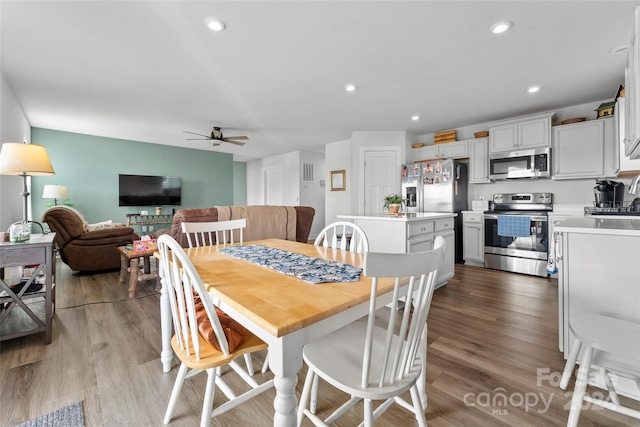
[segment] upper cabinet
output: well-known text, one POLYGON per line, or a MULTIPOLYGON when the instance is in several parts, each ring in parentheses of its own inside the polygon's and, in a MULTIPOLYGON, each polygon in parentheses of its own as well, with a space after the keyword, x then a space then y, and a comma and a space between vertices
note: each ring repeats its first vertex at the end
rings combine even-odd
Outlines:
POLYGON ((619 144, 620 160, 620 173, 631 172, 636 175, 640 169, 640 158, 636 159, 631 159, 625 154, 626 116, 626 97, 621 97, 617 99, 614 112, 616 134, 615 139, 617 144, 619 144))
POLYGON ((640 118, 638 118, 640 101, 640 90, 639 86, 640 80, 640 43, 638 43, 637 36, 640 31, 640 6, 636 8, 634 25, 630 42, 627 64, 625 70, 625 96, 626 100, 625 117, 625 154, 632 159, 636 159, 640 158, 640 118))
POLYGON ((490 183, 489 174, 488 147, 488 138, 480 138, 469 141, 470 163, 469 183, 490 183))
POLYGON ((416 162, 440 158, 447 158, 456 159, 469 157, 469 150, 468 141, 464 140, 465 141, 458 141, 438 144, 434 144, 416 149, 414 152, 414 161, 416 162))
POLYGON ((491 153, 511 151, 521 149, 539 148, 550 147, 551 143, 551 124, 554 113, 545 113, 545 114, 523 117, 495 124, 489 127, 489 148, 491 153))
POLYGON ((619 172, 619 156, 618 145, 615 140, 615 121, 613 117, 607 117, 594 120, 553 127, 553 141, 551 154, 553 166, 552 179, 567 179, 613 177, 617 176, 619 172))

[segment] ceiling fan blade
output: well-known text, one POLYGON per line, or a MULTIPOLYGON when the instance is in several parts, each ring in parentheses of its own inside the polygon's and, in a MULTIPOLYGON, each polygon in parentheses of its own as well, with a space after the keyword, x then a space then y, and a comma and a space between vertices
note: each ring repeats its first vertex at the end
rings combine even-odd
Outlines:
POLYGON ((182 131, 185 133, 187 133, 200 136, 205 137, 207 139, 211 139, 209 135, 206 135, 192 132, 186 131, 182 131))
POLYGON ((250 139, 246 136, 228 136, 230 137, 225 137, 225 139, 244 140, 246 140, 250 139))
POLYGON ((246 145, 244 144, 246 143, 237 141, 231 140, 230 140, 227 138, 223 138, 223 140, 229 143, 241 146, 246 145))

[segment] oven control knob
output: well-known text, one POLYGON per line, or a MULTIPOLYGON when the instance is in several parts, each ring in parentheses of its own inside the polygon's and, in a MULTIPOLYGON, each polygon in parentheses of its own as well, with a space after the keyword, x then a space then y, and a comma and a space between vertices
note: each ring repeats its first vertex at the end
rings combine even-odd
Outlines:
POLYGON ((538 199, 539 197, 539 203, 551 203, 551 198, 550 194, 544 193, 540 193, 538 199))

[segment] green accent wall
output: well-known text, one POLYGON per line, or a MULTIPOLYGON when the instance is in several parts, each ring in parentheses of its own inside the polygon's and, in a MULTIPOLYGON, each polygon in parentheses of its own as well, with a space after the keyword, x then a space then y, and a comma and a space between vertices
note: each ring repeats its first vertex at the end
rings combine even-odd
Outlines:
POLYGON ((179 176, 182 180, 182 206, 163 206, 163 213, 170 213, 173 209, 241 204, 235 201, 246 201, 246 165, 233 162, 232 154, 162 145, 36 128, 32 128, 31 141, 46 147, 56 174, 51 176, 33 176, 31 194, 33 218, 39 220, 51 200, 42 198, 44 184, 67 185, 70 203, 83 214, 89 223, 93 223, 111 219, 115 222, 126 222, 126 213, 137 213, 141 210, 148 210, 150 214, 155 212, 155 206, 118 207, 118 174, 129 174, 179 176), (236 188, 234 179, 243 180, 236 188))

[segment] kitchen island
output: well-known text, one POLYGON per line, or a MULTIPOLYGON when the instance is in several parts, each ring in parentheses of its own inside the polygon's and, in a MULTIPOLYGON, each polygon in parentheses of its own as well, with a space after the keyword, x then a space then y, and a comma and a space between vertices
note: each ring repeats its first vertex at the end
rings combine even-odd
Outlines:
MULTIPOLYGON (((555 232, 559 233, 560 241, 557 255, 560 260, 560 274, 558 286, 560 349, 564 351, 565 359, 568 355, 574 338, 569 330, 569 319, 574 313, 589 312, 611 316, 640 323, 640 219, 574 217, 564 220, 555 226, 555 232)), ((619 383, 623 394, 640 399, 638 388, 632 383, 627 384, 622 377, 619 383)), ((600 379, 594 377, 594 383, 601 383, 600 379)), ((635 360, 630 362, 637 365, 639 361, 635 360)))
POLYGON ((421 213, 408 213, 397 215, 351 215, 347 214, 337 215, 338 218, 351 221, 363 229, 367 236, 369 243, 369 250, 375 252, 406 253, 422 251, 431 249, 436 236, 442 236, 446 242, 446 248, 445 257, 440 272, 437 286, 443 286, 454 274, 455 249, 454 219, 458 214, 454 213, 423 212, 421 213))

